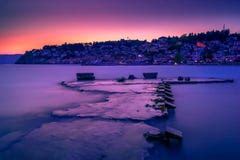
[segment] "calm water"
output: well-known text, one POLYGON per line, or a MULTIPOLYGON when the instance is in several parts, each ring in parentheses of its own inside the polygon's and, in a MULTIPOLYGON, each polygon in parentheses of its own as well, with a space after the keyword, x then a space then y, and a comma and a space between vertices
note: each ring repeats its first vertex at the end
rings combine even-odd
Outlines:
MULTIPOLYGON (((114 79, 121 76, 126 76, 129 74, 134 74, 139 77, 141 77, 142 72, 155 71, 159 73, 159 76, 166 77, 182 76, 205 77, 234 78, 237 82, 230 84, 210 84, 188 85, 179 85, 173 87, 173 92, 176 98, 177 109, 170 117, 164 124, 180 129, 184 134, 184 139, 180 147, 165 147, 159 144, 155 144, 149 151, 150 155, 147 159, 157 159, 159 158, 166 159, 240 159, 240 93, 240 67, 234 66, 120 66, 110 66, 94 67, 90 66, 62 65, 0 65, 0 72, 0 137, 19 130, 27 130, 31 128, 36 128, 50 121, 49 114, 54 109, 77 105, 90 101, 89 96, 81 94, 77 92, 62 88, 58 83, 62 81, 75 80, 75 72, 95 72, 97 79, 114 79)), ((96 95, 95 100, 98 101, 103 97, 96 95)), ((11 152, 11 145, 9 148, 11 152)))

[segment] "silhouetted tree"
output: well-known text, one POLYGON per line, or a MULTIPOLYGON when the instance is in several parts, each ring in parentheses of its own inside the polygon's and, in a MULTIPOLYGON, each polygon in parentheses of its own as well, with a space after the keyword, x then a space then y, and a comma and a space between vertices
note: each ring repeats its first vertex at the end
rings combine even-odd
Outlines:
POLYGON ((175 63, 180 64, 182 62, 183 58, 179 51, 175 54, 174 62, 175 60, 175 63))

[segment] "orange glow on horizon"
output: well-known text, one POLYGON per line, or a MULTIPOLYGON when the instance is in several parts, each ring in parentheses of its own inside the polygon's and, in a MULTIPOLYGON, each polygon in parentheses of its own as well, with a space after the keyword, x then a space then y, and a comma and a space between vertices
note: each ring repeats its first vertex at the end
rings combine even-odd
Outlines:
POLYGON ((158 38, 162 36, 178 36, 191 31, 193 32, 198 30, 197 27, 194 31, 184 25, 178 25, 176 30, 176 24, 149 24, 145 26, 140 26, 137 24, 105 24, 84 24, 65 23, 68 25, 56 24, 48 24, 44 26, 38 25, 32 26, 28 26, 25 28, 20 26, 17 30, 12 30, 10 33, 0 36, 0 54, 3 53, 15 54, 16 53, 23 53, 28 50, 36 49, 40 49, 45 45, 60 45, 64 43, 83 43, 90 42, 114 40, 127 39, 127 38, 132 39, 146 40, 150 41, 155 38, 158 38))
POLYGON ((70 2, 65 0, 43 0, 39 1, 27 0, 12 0, 11 2, 5 1, 0 2, 1 7, 0 14, 1 23, 0 28, 0 54, 5 54, 23 53, 28 50, 39 49, 46 45, 60 45, 64 43, 80 43, 126 39, 152 40, 164 36, 180 36, 183 34, 204 32, 212 30, 221 30, 224 24, 234 32, 240 32, 239 25, 240 27, 239 17, 240 13, 238 8, 240 1, 234 0, 230 3, 222 1, 216 4, 217 0, 206 0, 198 1, 186 0, 181 3, 176 3, 178 0, 165 1, 167 0, 142 0, 138 1, 120 0, 71 0, 70 2))

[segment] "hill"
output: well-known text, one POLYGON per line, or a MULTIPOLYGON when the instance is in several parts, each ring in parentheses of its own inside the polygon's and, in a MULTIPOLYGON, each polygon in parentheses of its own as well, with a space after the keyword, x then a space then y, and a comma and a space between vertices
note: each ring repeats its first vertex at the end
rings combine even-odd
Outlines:
POLYGON ((193 33, 183 35, 179 37, 161 37, 150 42, 137 40, 125 40, 100 42, 68 44, 59 45, 45 46, 41 49, 34 49, 25 53, 17 62, 19 64, 70 64, 93 65, 148 65, 171 64, 240 64, 240 34, 238 33, 231 34, 229 30, 223 30, 221 31, 209 31, 211 32, 193 34, 193 33))

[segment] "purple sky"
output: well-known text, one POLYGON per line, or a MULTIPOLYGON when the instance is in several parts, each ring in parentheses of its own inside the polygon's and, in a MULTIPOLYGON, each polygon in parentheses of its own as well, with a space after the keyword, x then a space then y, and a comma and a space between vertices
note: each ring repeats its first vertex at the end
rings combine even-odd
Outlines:
POLYGON ((150 40, 161 36, 174 35, 179 35, 191 32, 200 32, 215 29, 221 29, 224 23, 234 32, 240 32, 240 0, 203 0, 199 1, 189 0, 0 0, 0 53, 6 52, 11 53, 20 53, 33 48, 39 48, 46 44, 60 44, 66 42, 85 42, 94 41, 115 40, 128 37, 134 39, 145 39, 150 40))

